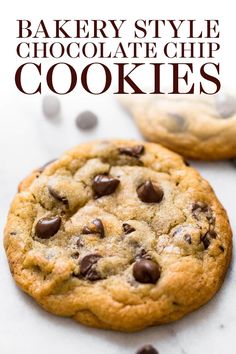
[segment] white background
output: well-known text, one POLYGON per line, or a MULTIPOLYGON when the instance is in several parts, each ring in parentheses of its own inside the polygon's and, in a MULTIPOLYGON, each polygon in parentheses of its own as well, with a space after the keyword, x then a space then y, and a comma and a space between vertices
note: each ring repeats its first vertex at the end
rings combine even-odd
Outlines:
MULTIPOLYGON (((85 95, 78 91, 70 95, 60 98, 62 110, 60 123, 47 121, 42 114, 42 96, 26 96, 19 93, 14 86, 14 73, 17 66, 15 50, 16 25, 15 20, 19 18, 41 19, 70 18, 124 18, 128 19, 147 18, 194 18, 198 19, 211 18, 220 18, 222 50, 221 59, 221 77, 226 86, 233 86, 235 79, 235 34, 233 1, 225 1, 219 5, 214 1, 121 1, 42 1, 38 2, 21 0, 1 3, 0 86, 0 213, 1 229, 3 229, 9 205, 15 193, 19 181, 34 168, 59 155, 66 149, 78 143, 97 137, 116 137, 139 138, 140 136, 130 117, 119 106, 114 96, 106 95, 96 97, 85 95), (73 126, 76 115, 84 109, 92 109, 99 117, 99 127, 90 133, 81 133, 73 126)), ((173 324, 151 328, 136 334, 124 334, 115 332, 91 329, 75 323, 69 319, 58 318, 42 310, 27 296, 17 289, 11 277, 2 245, 0 251, 0 354, 33 354, 75 354, 133 354, 142 344, 153 343, 161 354, 231 354, 235 353, 236 309, 236 270, 233 262, 222 289, 211 302, 196 312, 173 324)), ((236 187, 235 182, 236 170, 227 161, 218 163, 195 163, 201 172, 212 184, 218 196, 227 210, 234 230, 236 230, 235 212, 236 206, 236 187)))

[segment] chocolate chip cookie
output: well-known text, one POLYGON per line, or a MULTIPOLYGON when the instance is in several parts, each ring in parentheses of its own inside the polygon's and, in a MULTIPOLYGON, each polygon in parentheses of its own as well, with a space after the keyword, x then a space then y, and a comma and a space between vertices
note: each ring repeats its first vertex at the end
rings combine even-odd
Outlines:
POLYGON ((192 168, 186 165, 182 157, 156 144, 121 140, 119 141, 98 141, 79 146, 66 153, 60 158, 37 170, 20 185, 19 191, 12 203, 5 230, 5 247, 11 271, 18 285, 48 311, 61 316, 67 316, 87 325, 125 331, 134 331, 149 326, 174 321, 209 301, 221 285, 231 258, 231 231, 226 213, 208 183, 192 168))
POLYGON ((122 97, 121 101, 132 114, 140 130, 146 139, 150 141, 159 143, 189 158, 204 160, 212 160, 227 159, 236 157, 236 96, 229 94, 220 94, 213 96, 175 95, 168 95, 128 96, 122 97))

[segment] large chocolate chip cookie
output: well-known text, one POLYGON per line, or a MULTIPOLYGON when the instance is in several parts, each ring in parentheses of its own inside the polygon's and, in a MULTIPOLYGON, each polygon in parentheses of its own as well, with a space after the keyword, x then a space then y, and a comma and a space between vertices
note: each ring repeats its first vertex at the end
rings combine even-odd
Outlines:
POLYGON ((156 144, 128 141, 100 141, 79 146, 66 153, 59 159, 36 171, 23 182, 11 206, 5 230, 5 247, 12 273, 18 285, 47 310, 61 316, 71 317, 78 321, 91 326, 127 331, 133 331, 149 326, 176 320, 210 300, 221 285, 231 257, 231 231, 226 213, 208 183, 192 168, 187 166, 181 157, 156 144))

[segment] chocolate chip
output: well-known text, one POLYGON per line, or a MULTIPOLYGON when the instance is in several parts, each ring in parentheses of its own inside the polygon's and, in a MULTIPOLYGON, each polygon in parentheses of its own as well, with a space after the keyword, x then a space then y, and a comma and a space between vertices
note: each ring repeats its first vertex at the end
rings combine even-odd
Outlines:
POLYGON ((158 354, 158 351, 151 345, 146 345, 144 346, 137 351, 137 354, 158 354))
POLYGON ((208 205, 204 202, 197 202, 192 205, 192 210, 193 212, 197 210, 199 211, 206 212, 208 209, 208 205))
POLYGON ((219 248, 223 253, 225 249, 222 245, 221 246, 220 244, 219 248))
POLYGON ((211 239, 215 239, 217 236, 216 232, 213 230, 211 230, 207 232, 201 239, 201 240, 203 244, 205 249, 208 249, 209 245, 210 247, 211 239))
POLYGON ((129 223, 124 223, 122 226, 123 230, 126 235, 135 231, 135 228, 128 224, 129 223))
POLYGON ((84 245, 83 241, 79 238, 78 238, 76 242, 76 246, 79 247, 83 247, 84 245))
POLYGON ((98 233, 102 239, 103 238, 105 237, 105 232, 103 224, 101 220, 102 219, 97 218, 92 221, 93 226, 92 224, 91 228, 90 226, 86 226, 82 229, 82 233, 85 234, 91 234, 98 233))
POLYGON ((53 187, 49 186, 48 185, 48 190, 51 196, 57 200, 58 201, 62 202, 63 204, 68 206, 69 203, 67 198, 65 196, 61 196, 53 187))
POLYGON ((92 185, 93 190, 95 194, 96 199, 97 198, 108 195, 112 194, 116 189, 118 186, 120 182, 119 179, 106 175, 96 175, 94 179, 92 185))
POLYGON ((74 259, 78 259, 79 257, 79 252, 75 252, 71 254, 71 257, 74 259))
POLYGON ((189 234, 185 234, 187 235, 184 235, 184 239, 187 243, 192 244, 192 240, 190 235, 189 234))
POLYGON ((89 111, 84 111, 77 116, 76 121, 76 126, 80 129, 84 130, 88 130, 93 128, 97 125, 98 121, 98 119, 96 115, 93 112, 89 111))
POLYGON ((38 167, 38 172, 42 173, 46 167, 50 165, 52 163, 56 161, 56 159, 53 159, 49 161, 39 168, 38 167))
POLYGON ((136 261, 133 267, 133 275, 136 280, 137 281, 141 283, 156 283, 160 276, 161 271, 160 270, 160 266, 156 263, 150 260, 146 260, 142 259, 143 260, 136 261))
POLYGON ((171 132, 180 132, 186 130, 187 124, 186 120, 185 119, 182 115, 174 113, 170 113, 168 114, 171 119, 170 125, 169 123, 167 129, 171 132))
POLYGON ((141 248, 138 253, 137 253, 135 258, 138 259, 144 259, 151 260, 151 257, 144 248, 141 248))
POLYGON ((87 279, 93 281, 101 279, 100 275, 97 272, 95 268, 95 266, 98 261, 101 257, 99 254, 89 254, 82 259, 80 265, 80 271, 81 275, 85 277, 87 279))
POLYGON ((121 154, 122 154, 137 158, 139 158, 144 152, 144 146, 142 145, 136 145, 138 146, 128 147, 123 147, 119 148, 120 155, 121 154))
POLYGON ((57 97, 56 97, 52 95, 48 95, 43 97, 42 108, 44 115, 48 118, 53 118, 58 116, 60 111, 60 102, 57 97))
POLYGON ((235 114, 236 112, 236 99, 234 96, 226 94, 222 95, 217 95, 216 98, 216 107, 219 113, 222 118, 229 118, 235 114))
POLYGON ((10 235, 16 235, 18 233, 14 232, 10 232, 10 235))
POLYGON ((207 234, 202 237, 202 242, 204 246, 205 249, 209 249, 208 248, 210 244, 210 239, 207 234))
POLYGON ((53 217, 49 217, 41 218, 37 223, 35 227, 35 230, 36 234, 39 238, 46 239, 50 238, 51 237, 57 233, 60 227, 61 223, 61 218, 57 216, 53 217))
POLYGON ((137 193, 140 200, 147 203, 159 203, 163 199, 164 193, 162 190, 162 189, 155 185, 150 181, 147 181, 141 185, 137 188, 137 193))
POLYGON ((190 165, 190 164, 185 158, 183 161, 186 166, 189 167, 190 165))

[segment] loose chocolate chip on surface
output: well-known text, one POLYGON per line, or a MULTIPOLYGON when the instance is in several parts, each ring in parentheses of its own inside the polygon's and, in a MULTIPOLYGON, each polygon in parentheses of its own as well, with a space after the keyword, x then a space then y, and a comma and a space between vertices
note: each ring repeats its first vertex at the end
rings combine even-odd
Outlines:
POLYGON ((49 186, 48 185, 48 190, 51 196, 55 198, 56 200, 61 202, 65 205, 68 205, 69 204, 68 200, 65 196, 61 196, 53 187, 49 186))
POLYGON ((144 152, 144 146, 142 145, 136 145, 138 146, 128 147, 123 147, 119 148, 120 155, 121 154, 122 154, 137 158, 139 158, 144 152))
POLYGON ((104 226, 101 220, 102 219, 97 218, 92 221, 93 226, 84 226, 83 230, 82 228, 82 233, 85 234, 92 234, 96 233, 100 235, 101 238, 104 238, 105 234, 105 231, 104 226))
POLYGON ((128 224, 129 223, 124 223, 122 226, 123 230, 126 235, 135 231, 135 228, 128 224))
POLYGON ((158 351, 151 345, 146 345, 144 346, 137 351, 137 354, 158 354, 158 351))
POLYGON ((84 111, 77 116, 76 121, 76 126, 80 129, 84 130, 88 130, 93 128, 97 125, 98 121, 98 119, 96 115, 93 112, 89 111, 84 111))
POLYGON ((161 271, 160 270, 160 266, 156 263, 150 260, 146 260, 142 259, 143 260, 136 261, 133 267, 133 275, 136 280, 137 281, 141 283, 156 283, 160 276, 161 271))
POLYGON ((61 223, 61 218, 57 216, 53 217, 49 217, 41 218, 37 223, 35 227, 35 230, 36 234, 38 237, 43 239, 47 239, 55 235, 58 231, 60 227, 61 223))
POLYGON ((233 116, 236 112, 236 99, 234 96, 226 94, 222 95, 217 95, 216 98, 216 107, 219 113, 222 118, 229 118, 233 116))
POLYGON ((158 203, 162 201, 164 194, 164 193, 162 190, 162 189, 155 185, 150 181, 147 181, 141 185, 137 188, 137 193, 140 200, 147 203, 158 203))
POLYGON ((187 235, 184 235, 184 239, 187 243, 192 244, 192 240, 190 235, 189 234, 185 234, 187 235))
POLYGON ((85 277, 87 279, 93 281, 101 279, 100 275, 97 272, 95 268, 95 266, 98 261, 101 257, 99 254, 89 254, 83 258, 80 264, 80 271, 81 275, 85 277))
POLYGON ((57 117, 60 111, 60 102, 57 97, 56 97, 52 95, 48 95, 43 97, 42 108, 44 115, 48 118, 52 118, 57 117))
POLYGON ((94 179, 92 185, 93 190, 95 194, 95 197, 99 198, 100 197, 112 194, 116 189, 118 186, 120 182, 119 179, 110 176, 104 175, 96 175, 94 179))

